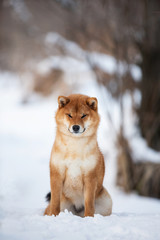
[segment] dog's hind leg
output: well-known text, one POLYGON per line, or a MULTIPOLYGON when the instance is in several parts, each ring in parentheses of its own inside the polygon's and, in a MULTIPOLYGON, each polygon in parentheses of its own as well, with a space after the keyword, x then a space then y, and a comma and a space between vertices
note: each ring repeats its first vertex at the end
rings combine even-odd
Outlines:
POLYGON ((109 194, 105 188, 103 188, 103 189, 98 197, 96 198, 95 203, 95 214, 99 214, 105 216, 107 216, 111 214, 112 212, 112 200, 109 194))

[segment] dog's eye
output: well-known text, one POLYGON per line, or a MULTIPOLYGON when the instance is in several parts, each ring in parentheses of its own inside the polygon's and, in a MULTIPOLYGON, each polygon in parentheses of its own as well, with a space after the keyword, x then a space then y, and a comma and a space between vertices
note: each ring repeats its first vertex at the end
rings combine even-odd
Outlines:
POLYGON ((84 114, 83 114, 81 118, 83 119, 84 118, 88 115, 84 114))
POLYGON ((67 114, 69 118, 71 118, 73 117, 69 114, 67 114))

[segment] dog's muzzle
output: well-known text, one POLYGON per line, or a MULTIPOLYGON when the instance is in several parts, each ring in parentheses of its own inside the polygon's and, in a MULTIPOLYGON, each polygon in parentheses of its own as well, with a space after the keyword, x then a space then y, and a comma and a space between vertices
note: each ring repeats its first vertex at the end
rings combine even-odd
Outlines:
POLYGON ((70 133, 75 134, 81 134, 87 129, 84 128, 83 130, 82 127, 79 125, 74 125, 71 127, 71 131, 68 127, 68 131, 69 129, 70 133))

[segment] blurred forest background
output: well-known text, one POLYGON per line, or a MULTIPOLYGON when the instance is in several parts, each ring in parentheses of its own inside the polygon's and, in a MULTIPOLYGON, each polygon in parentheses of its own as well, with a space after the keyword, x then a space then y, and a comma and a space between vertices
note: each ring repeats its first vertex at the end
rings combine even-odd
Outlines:
MULTIPOLYGON (((121 125, 117 134, 116 145, 118 149, 117 163, 118 168, 117 177, 117 184, 127 192, 135 190, 141 195, 160 198, 160 162, 149 161, 147 157, 139 160, 134 159, 130 145, 130 139, 125 137, 124 128, 125 128, 123 119, 125 108, 123 97, 126 92, 130 94, 132 98, 132 105, 134 113, 137 117, 137 127, 141 136, 146 140, 148 147, 159 153, 160 149, 160 0, 137 0, 133 1, 121 0, 34 0, 0 0, 0 70, 13 72, 19 75, 22 83, 26 87, 26 92, 22 103, 26 104, 29 100, 30 96, 36 92, 46 97, 52 94, 70 94, 76 85, 64 80, 65 70, 59 63, 59 59, 75 59, 75 63, 85 61, 93 72, 99 85, 104 87, 119 104, 121 113, 121 125), (135 91, 139 92, 140 100, 138 105, 133 96, 135 91), (112 65, 110 66, 106 59, 111 59, 112 65), (101 62, 97 61, 101 55, 101 62), (40 68, 44 65, 44 69, 40 68)), ((112 125, 112 113, 106 109, 107 115, 112 125)))

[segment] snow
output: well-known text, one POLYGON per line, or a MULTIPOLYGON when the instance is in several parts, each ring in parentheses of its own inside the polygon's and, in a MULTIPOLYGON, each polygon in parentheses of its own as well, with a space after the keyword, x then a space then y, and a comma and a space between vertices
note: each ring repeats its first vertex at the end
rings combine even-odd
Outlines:
POLYGON ((114 74, 116 72, 117 66, 116 59, 113 57, 105 54, 101 54, 94 52, 92 53, 91 53, 89 57, 91 64, 92 65, 96 66, 100 68, 104 71, 110 74, 114 74))
POLYGON ((132 151, 132 155, 134 160, 137 161, 146 161, 158 163, 160 162, 160 153, 155 151, 147 146, 147 144, 145 140, 139 136, 138 132, 137 135, 137 136, 131 140, 131 143, 130 143, 133 150, 132 151), (136 151, 133 151, 134 150, 136 151))
POLYGON ((19 17, 22 21, 26 22, 29 21, 32 16, 25 3, 23 0, 5 0, 4 2, 4 6, 9 6, 13 7, 13 8, 15 12, 19 17))
POLYGON ((132 64, 131 67, 130 72, 131 70, 131 74, 133 78, 136 82, 140 82, 140 81, 142 77, 142 73, 139 67, 135 65, 132 64))
MULTIPOLYGON (((62 57, 56 56, 48 58, 39 63, 38 69, 40 70, 43 66, 49 66, 53 68, 57 67, 57 60, 61 60, 62 61, 67 62, 65 66, 68 66, 66 70, 67 71, 71 70, 70 69, 70 68, 75 70, 73 71, 81 71, 80 67, 81 65, 85 66, 86 64, 86 68, 98 67, 103 71, 109 73, 107 74, 112 74, 117 73, 121 76, 122 76, 129 70, 133 78, 136 82, 140 82, 142 75, 141 70, 138 66, 134 64, 129 64, 129 66, 126 62, 122 61, 118 61, 113 57, 109 55, 96 52, 89 52, 82 49, 79 45, 74 42, 67 40, 57 33, 55 32, 50 32, 46 35, 45 40, 45 44, 47 48, 58 47, 62 49, 65 54, 70 56, 70 58, 63 56, 62 57), (74 62, 75 60, 76 59, 77 59, 77 63, 75 66, 71 64, 69 64, 68 60, 74 62)), ((63 65, 59 64, 58 68, 63 69, 64 69, 64 63, 61 64, 63 65)), ((46 67, 45 70, 47 70, 46 67)))
POLYGON ((148 239, 148 240, 152 239, 159 240, 159 235, 157 235, 156 227, 159 223, 159 217, 155 215, 153 220, 151 216, 150 228, 148 225, 148 221, 146 221, 146 215, 128 214, 114 214, 110 217, 104 217, 97 215, 93 218, 82 218, 74 216, 66 211, 65 213, 61 213, 58 217, 39 216, 39 214, 32 214, 25 216, 17 215, 14 221, 15 226, 13 230, 12 226, 13 224, 13 219, 7 220, 7 228, 10 227, 12 233, 18 233, 16 238, 12 238, 13 234, 8 234, 9 238, 7 239, 40 239, 64 239, 68 240, 73 239, 81 240, 92 239, 102 240, 111 239, 148 239), (128 224, 131 227, 127 228, 128 224), (18 224, 21 222, 23 224, 18 224), (152 229, 152 231, 149 230, 152 229))
MULTIPOLYGON (((121 120, 118 105, 104 89, 99 88, 92 74, 86 76, 78 85, 79 91, 85 94, 98 97, 99 103, 99 110, 101 117, 101 123, 99 129, 98 139, 100 147, 105 156, 106 168, 106 173, 104 183, 113 198, 113 214, 107 218, 96 214, 94 218, 89 217, 85 218, 81 218, 73 215, 67 211, 61 213, 56 217, 43 216, 43 212, 47 204, 44 198, 50 188, 49 183, 49 160, 51 149, 54 139, 56 126, 55 125, 54 116, 57 106, 57 101, 53 95, 48 98, 38 98, 33 102, 26 104, 22 103, 24 91, 16 76, 8 73, 2 73, 0 76, 0 144, 1 148, 0 155, 0 239, 5 240, 52 239, 61 240, 65 239, 90 240, 99 239, 104 240, 109 239, 160 240, 160 231, 159 227, 160 219, 160 201, 155 199, 141 197, 134 194, 125 194, 119 189, 115 188, 116 164, 116 158, 115 135, 118 128, 114 131, 115 124, 119 125, 121 120), (104 105, 107 105, 108 112, 104 112, 104 105), (111 113, 109 120, 107 113, 111 113)), ((130 121, 133 116, 133 113, 130 108, 131 104, 131 98, 129 94, 125 94, 124 99, 126 108, 125 119, 127 128, 126 133, 127 136, 132 136, 135 131, 132 127, 136 120, 130 121)), ((135 140, 140 146, 142 145, 135 140)), ((142 151, 146 151, 147 147, 142 151)))
MULTIPOLYGON (((124 133, 125 137, 129 140, 130 147, 132 152, 132 157, 135 162, 142 161, 147 161, 151 162, 160 163, 160 152, 156 151, 155 151, 149 147, 148 146, 145 139, 142 138, 140 134, 139 130, 137 126, 137 117, 132 108, 132 97, 130 93, 128 92, 126 92, 123 97, 123 108, 125 109, 123 118, 124 124, 124 133)), ((137 96, 137 91, 135 93, 137 96)), ((137 98, 139 98, 138 95, 137 98)))
POLYGON ((59 68, 64 71, 67 72, 78 72, 76 71, 82 72, 88 70, 89 70, 89 66, 88 66, 83 62, 71 57, 67 56, 66 57, 62 56, 52 56, 54 57, 50 57, 46 59, 45 59, 38 64, 37 69, 40 73, 44 74, 48 72, 50 69, 59 68))

